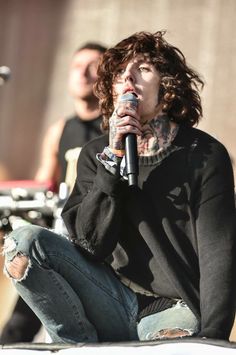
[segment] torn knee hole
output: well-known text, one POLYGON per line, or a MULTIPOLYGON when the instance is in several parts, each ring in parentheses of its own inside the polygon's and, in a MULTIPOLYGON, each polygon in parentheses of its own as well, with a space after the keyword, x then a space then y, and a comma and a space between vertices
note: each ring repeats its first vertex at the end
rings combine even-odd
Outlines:
POLYGON ((9 275, 10 276, 14 279, 18 280, 22 280, 26 276, 29 265, 29 259, 27 256, 18 254, 12 260, 7 262, 6 265, 6 269, 9 275))
POLYGON ((188 336, 191 336, 191 331, 187 330, 189 329, 173 328, 169 328, 171 329, 163 329, 159 331, 152 334, 151 339, 151 340, 164 339, 177 338, 181 337, 180 338, 188 336))

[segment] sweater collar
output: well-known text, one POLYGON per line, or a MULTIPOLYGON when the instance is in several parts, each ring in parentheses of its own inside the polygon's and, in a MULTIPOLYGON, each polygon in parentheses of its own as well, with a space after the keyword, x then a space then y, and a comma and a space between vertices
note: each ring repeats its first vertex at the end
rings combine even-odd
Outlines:
POLYGON ((194 138, 193 131, 194 133, 194 128, 185 126, 184 125, 180 125, 176 136, 172 142, 172 144, 158 154, 154 156, 139 156, 139 164, 142 165, 154 165, 160 163, 166 158, 173 153, 182 149, 189 148, 194 142, 194 138))

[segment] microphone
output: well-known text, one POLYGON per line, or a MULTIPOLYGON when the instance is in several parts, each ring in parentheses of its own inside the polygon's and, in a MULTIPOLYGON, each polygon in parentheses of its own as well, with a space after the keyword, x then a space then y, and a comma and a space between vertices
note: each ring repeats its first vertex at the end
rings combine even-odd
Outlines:
MULTIPOLYGON (((126 170, 128 178, 128 185, 131 186, 137 186, 138 184, 138 162, 137 145, 137 141, 136 134, 130 133, 125 136, 125 152, 126 170)), ((123 94, 120 99, 120 102, 129 102, 134 109, 137 109, 138 103, 137 95, 134 93, 128 92, 130 93, 123 94)))
POLYGON ((8 81, 11 75, 11 71, 9 67, 5 66, 1 66, 0 69, 0 85, 7 81, 7 79, 8 81))

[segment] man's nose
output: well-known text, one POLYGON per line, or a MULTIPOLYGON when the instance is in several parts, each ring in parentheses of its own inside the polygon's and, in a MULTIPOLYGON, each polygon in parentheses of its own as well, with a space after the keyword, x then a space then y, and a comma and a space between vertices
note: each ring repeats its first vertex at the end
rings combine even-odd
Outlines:
POLYGON ((127 66, 124 73, 124 77, 123 75, 125 81, 132 81, 132 83, 135 79, 134 73, 133 72, 132 67, 127 66))

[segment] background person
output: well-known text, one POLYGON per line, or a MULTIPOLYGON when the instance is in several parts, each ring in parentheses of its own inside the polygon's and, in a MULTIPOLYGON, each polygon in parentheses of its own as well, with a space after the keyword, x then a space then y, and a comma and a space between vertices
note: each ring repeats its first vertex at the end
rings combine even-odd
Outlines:
POLYGON ((68 85, 69 93, 73 99, 75 114, 68 118, 63 118, 59 120, 50 127, 46 133, 42 147, 41 160, 40 164, 35 176, 36 180, 42 182, 50 181, 54 189, 58 190, 60 182, 66 182, 66 177, 70 186, 74 177, 74 169, 81 147, 91 139, 101 134, 101 117, 98 100, 94 93, 93 88, 95 82, 97 78, 97 67, 102 54, 106 51, 106 47, 96 42, 89 42, 80 47, 73 55, 70 67, 68 85), (69 171, 67 175, 68 161, 72 161, 73 167, 69 167, 69 171))

